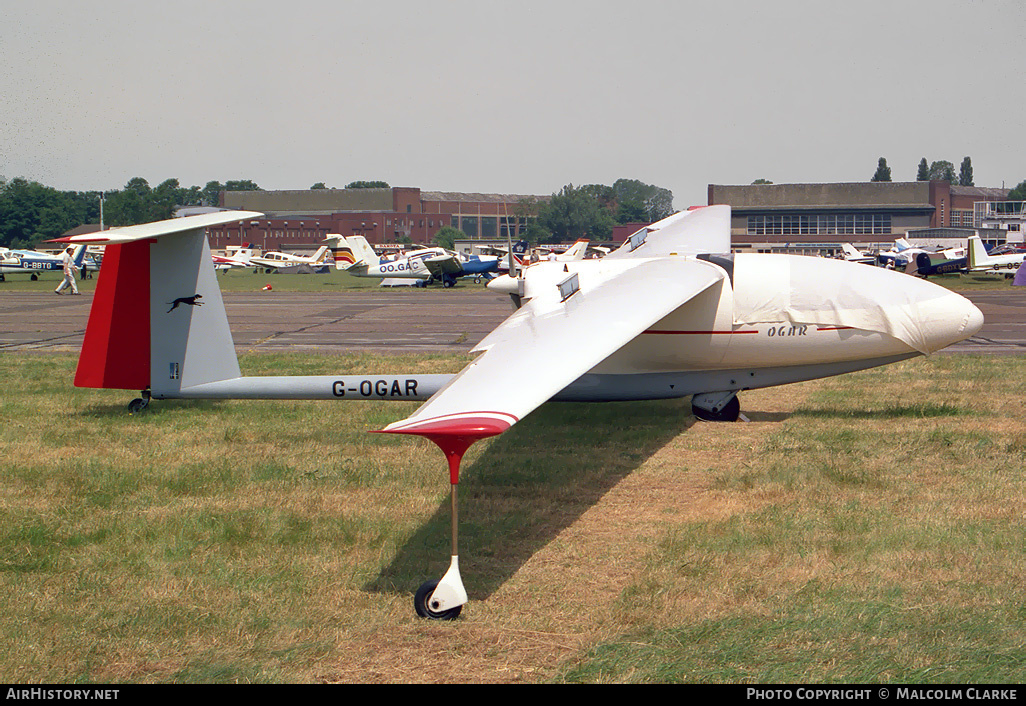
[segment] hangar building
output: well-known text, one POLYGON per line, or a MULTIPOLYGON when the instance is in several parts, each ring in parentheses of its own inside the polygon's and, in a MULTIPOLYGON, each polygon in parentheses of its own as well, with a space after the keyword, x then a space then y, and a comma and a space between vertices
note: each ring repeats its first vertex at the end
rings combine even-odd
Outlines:
POLYGON ((523 228, 529 218, 536 216, 538 203, 549 200, 549 196, 424 191, 414 187, 268 191, 221 191, 219 206, 224 208, 257 211, 265 214, 264 218, 208 229, 211 247, 216 249, 249 242, 264 250, 286 250, 309 249, 296 246, 321 243, 327 234, 362 235, 372 244, 429 244, 441 227, 450 226, 475 239, 505 239, 509 229, 515 239, 518 225, 523 228))
POLYGON ((731 234, 734 250, 766 252, 805 252, 809 254, 835 254, 842 242, 850 242, 862 249, 890 246, 896 238, 927 239, 939 243, 951 239, 966 240, 965 230, 957 233, 941 231, 982 228, 976 203, 1005 200, 1009 190, 951 185, 945 181, 805 184, 708 185, 708 204, 729 204, 732 208, 731 234))

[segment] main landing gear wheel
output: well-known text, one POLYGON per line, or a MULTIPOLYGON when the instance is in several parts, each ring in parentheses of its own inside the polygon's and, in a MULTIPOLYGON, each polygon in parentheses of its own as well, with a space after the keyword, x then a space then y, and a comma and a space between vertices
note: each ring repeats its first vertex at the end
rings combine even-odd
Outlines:
POLYGON ((141 392, 142 397, 133 399, 128 405, 128 410, 132 413, 140 412, 148 407, 151 398, 149 390, 141 392))
POLYGON ((722 409, 716 412, 699 407, 693 404, 692 411, 695 417, 704 421, 723 422, 737 422, 740 416, 740 403, 736 394, 722 409))
POLYGON ((432 609, 430 598, 434 592, 439 582, 438 580, 431 580, 422 584, 415 594, 414 601, 414 606, 417 614, 421 617, 437 620, 456 620, 461 612, 462 604, 448 610, 436 611, 432 609))

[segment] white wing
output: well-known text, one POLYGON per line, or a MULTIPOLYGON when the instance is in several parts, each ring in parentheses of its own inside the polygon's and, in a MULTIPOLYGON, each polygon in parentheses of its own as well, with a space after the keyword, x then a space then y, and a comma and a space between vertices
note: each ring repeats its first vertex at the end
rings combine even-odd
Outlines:
POLYGON ((531 299, 473 349, 484 352, 410 417, 390 425, 383 431, 429 435, 464 429, 469 421, 480 422, 497 434, 512 425, 659 320, 724 277, 724 270, 707 262, 681 258, 630 259, 613 262, 601 260, 572 263, 540 263, 530 268, 527 295, 531 299), (568 296, 576 276, 579 289, 568 296))
POLYGON ((724 205, 713 205, 677 213, 636 232, 617 250, 605 256, 605 259, 644 258, 672 255, 694 255, 706 253, 730 253, 730 230, 731 208, 724 205))
POLYGON ((192 230, 206 228, 211 226, 231 223, 246 219, 262 217, 263 213, 246 211, 223 211, 124 227, 93 233, 56 239, 56 242, 120 244, 192 230))

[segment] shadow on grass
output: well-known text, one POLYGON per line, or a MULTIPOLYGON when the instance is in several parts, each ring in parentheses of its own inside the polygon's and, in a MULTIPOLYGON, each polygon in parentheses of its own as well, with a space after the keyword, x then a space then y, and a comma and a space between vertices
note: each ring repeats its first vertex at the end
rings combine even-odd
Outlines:
MULTIPOLYGON (((688 400, 679 400, 602 404, 548 403, 493 441, 484 453, 462 470, 459 488, 459 542, 460 568, 471 599, 488 598, 535 553, 576 520, 614 486, 675 437, 695 423, 688 400)), ((428 522, 414 534, 377 578, 364 587, 374 592, 414 591, 424 580, 441 578, 448 566, 451 552, 451 505, 448 495, 428 522)), ((437 454, 440 478, 447 478, 442 453, 425 440, 425 452, 437 454)))
POLYGON ((790 412, 769 412, 749 411, 742 409, 743 413, 749 422, 780 422, 785 421, 793 414, 790 412))
POLYGON ((131 412, 128 407, 129 402, 139 396, 127 392, 123 403, 113 404, 94 404, 83 407, 76 412, 77 416, 111 418, 123 417, 131 415, 146 416, 162 416, 173 415, 187 411, 199 410, 204 411, 217 409, 219 400, 154 400, 145 408, 138 412, 131 412))

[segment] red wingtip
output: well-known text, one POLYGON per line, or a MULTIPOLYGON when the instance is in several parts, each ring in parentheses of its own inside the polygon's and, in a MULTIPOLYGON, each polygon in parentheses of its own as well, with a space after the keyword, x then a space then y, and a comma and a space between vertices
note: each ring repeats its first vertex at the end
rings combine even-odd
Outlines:
POLYGON ((449 461, 450 481, 452 485, 458 484, 460 462, 467 449, 478 440, 500 434, 512 426, 518 419, 512 415, 497 413, 491 413, 497 416, 479 413, 466 413, 468 414, 442 417, 413 423, 405 427, 377 430, 373 433, 391 433, 423 436, 438 445, 449 461))

